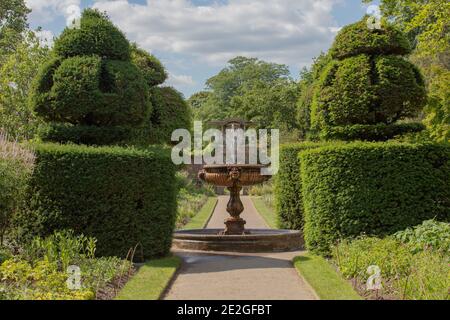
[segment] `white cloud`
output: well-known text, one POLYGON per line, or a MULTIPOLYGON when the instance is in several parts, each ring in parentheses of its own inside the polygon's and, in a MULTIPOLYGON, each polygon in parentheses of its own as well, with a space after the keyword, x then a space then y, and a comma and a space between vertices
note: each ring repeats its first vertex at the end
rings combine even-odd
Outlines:
POLYGON ((267 60, 299 66, 310 64, 311 58, 318 55, 320 51, 328 48, 338 27, 331 14, 333 7, 339 0, 229 0, 224 3, 215 2, 209 5, 195 6, 190 0, 150 0, 144 5, 130 3, 126 0, 97 0, 93 6, 107 12, 114 22, 127 33, 128 37, 147 50, 190 55, 202 63, 220 64, 237 55, 255 56, 267 60))
POLYGON ((50 47, 53 46, 54 39, 54 35, 52 31, 48 30, 40 30, 35 32, 36 35, 40 41, 41 45, 45 45, 50 47))
POLYGON ((81 11, 80 6, 80 0, 25 0, 27 5, 32 11, 30 15, 30 20, 38 23, 39 24, 52 22, 57 16, 64 16, 68 25, 76 18, 80 15, 81 11))
POLYGON ((176 87, 191 87, 196 85, 196 83, 193 79, 192 76, 185 75, 181 75, 169 74, 169 77, 165 84, 166 85, 176 87))

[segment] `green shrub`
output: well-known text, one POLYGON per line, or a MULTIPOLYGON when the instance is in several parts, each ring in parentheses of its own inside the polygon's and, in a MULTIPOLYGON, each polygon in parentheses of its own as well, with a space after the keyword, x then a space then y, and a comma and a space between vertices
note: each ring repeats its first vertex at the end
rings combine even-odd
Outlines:
MULTIPOLYGON (((128 41, 120 31, 110 22, 106 15, 91 9, 87 9, 83 12, 80 28, 67 28, 55 42, 54 49, 48 62, 44 64, 33 82, 29 100, 30 106, 40 118, 48 122, 61 123, 68 127, 75 126, 110 127, 124 127, 135 128, 143 124, 151 112, 151 106, 149 94, 148 78, 153 65, 155 74, 165 71, 158 69, 156 57, 144 67, 140 62, 138 67, 131 59, 131 47, 128 41)), ((52 135, 40 137, 45 141, 74 142, 73 129, 62 130, 60 126, 58 132, 52 131, 52 135), (66 141, 61 141, 67 134, 70 139, 66 141)), ((80 129, 79 133, 87 131, 87 138, 83 137, 78 140, 88 140, 90 144, 103 144, 104 136, 102 131, 95 128, 91 130, 80 129), (94 133, 100 133, 100 138, 92 137, 94 133)), ((111 131, 115 129, 105 129, 111 131)), ((113 141, 117 143, 122 141, 113 141)))
POLYGON ((192 126, 192 116, 189 105, 187 103, 184 99, 181 93, 170 87, 155 87, 150 89, 151 95, 151 103, 153 107, 153 112, 146 122, 143 128, 139 129, 137 134, 136 143, 140 145, 157 144, 161 143, 166 144, 171 144, 171 136, 173 131, 177 129, 186 129, 190 130, 192 126))
POLYGON ((164 83, 168 77, 168 75, 164 67, 160 61, 154 56, 139 48, 133 44, 131 54, 132 62, 137 66, 142 73, 146 81, 148 86, 151 87, 164 83))
MULTIPOLYGON (((360 21, 343 28, 337 36, 330 52, 332 59, 324 69, 320 77, 316 82, 311 107, 311 126, 314 131, 324 131, 321 135, 326 136, 333 131, 339 131, 339 135, 344 136, 345 140, 351 140, 351 137, 345 137, 346 132, 355 136, 355 128, 342 130, 358 124, 357 138, 364 137, 364 130, 372 134, 374 125, 386 125, 377 127, 376 141, 387 135, 390 139, 393 128, 389 126, 400 120, 417 116, 426 102, 426 93, 424 80, 418 68, 402 56, 410 52, 410 48, 407 37, 387 23, 383 23, 382 28, 377 30, 371 30, 367 25, 367 16, 360 21), (383 134, 379 131, 384 129, 389 131, 383 134)), ((402 130, 410 129, 414 130, 417 128, 401 126, 402 130)))
POLYGON ((90 8, 83 11, 80 23, 80 28, 66 28, 58 39, 55 40, 54 46, 54 50, 57 55, 64 58, 85 55, 97 55, 108 59, 121 60, 130 60, 130 44, 121 31, 110 21, 106 15, 90 8))
POLYGON ((366 143, 365 143, 355 143, 339 146, 331 146, 305 151, 300 154, 301 166, 302 191, 305 221, 304 234, 307 248, 318 253, 327 254, 331 245, 341 238, 354 237, 362 234, 377 235, 391 234, 411 226, 415 226, 425 220, 435 218, 442 221, 450 222, 450 146, 435 144, 366 143))
POLYGON ((42 126, 39 132, 39 137, 44 141, 49 142, 64 143, 68 142, 77 144, 81 144, 93 146, 97 146, 119 144, 126 144, 129 140, 133 130, 127 127, 114 127, 73 125, 60 123, 48 123, 48 125, 42 126))
POLYGON ((14 215, 18 210, 24 199, 29 178, 33 170, 34 162, 34 153, 15 142, 8 141, 8 137, 0 131, 0 249, 3 244, 4 238, 6 233, 10 227, 11 221, 14 215))
POLYGON ((381 272, 382 288, 379 293, 383 297, 412 300, 424 299, 429 300, 445 300, 449 298, 450 276, 450 271, 448 267, 448 254, 428 249, 414 252, 414 246, 400 242, 392 237, 382 239, 364 237, 353 241, 343 241, 333 248, 333 261, 337 266, 344 277, 353 280, 361 294, 365 296, 373 294, 364 289, 367 280, 370 275, 367 271, 369 266, 378 266, 381 272))
POLYGON ((345 126, 324 127, 320 134, 321 138, 325 140, 333 140, 352 141, 356 140, 367 141, 386 141, 398 137, 422 132, 426 127, 420 123, 397 123, 388 125, 381 123, 373 125, 358 125, 360 124, 345 126))
POLYGON ((343 27, 336 37, 335 41, 330 50, 333 59, 343 59, 350 56, 354 56, 360 54, 380 54, 387 55, 391 54, 400 55, 405 55, 411 53, 411 46, 406 36, 401 32, 391 25, 383 21, 381 29, 377 29, 371 30, 368 26, 367 22, 368 16, 364 16, 363 19, 356 23, 343 27))
POLYGON ((71 145, 42 144, 35 146, 37 157, 35 170, 30 182, 27 205, 21 214, 17 216, 15 223, 18 236, 25 239, 33 235, 46 236, 57 230, 72 229, 77 234, 81 233, 97 239, 97 251, 99 255, 125 257, 129 249, 139 243, 142 245, 144 258, 167 254, 170 248, 176 213, 176 194, 175 171, 169 152, 161 147, 150 147, 144 151, 114 147, 91 147, 71 145))
POLYGON ((450 252, 450 224, 433 220, 427 220, 420 225, 400 231, 394 234, 394 237, 398 240, 409 245, 416 252, 423 251, 427 249, 430 249, 449 254, 450 252))
POLYGON ((287 229, 302 230, 304 223, 301 186, 300 171, 300 162, 298 156, 299 152, 305 150, 317 148, 324 145, 323 144, 307 142, 303 143, 285 144, 280 146, 280 161, 278 174, 275 178, 275 185, 274 189, 275 199, 275 209, 278 219, 279 227, 287 229))

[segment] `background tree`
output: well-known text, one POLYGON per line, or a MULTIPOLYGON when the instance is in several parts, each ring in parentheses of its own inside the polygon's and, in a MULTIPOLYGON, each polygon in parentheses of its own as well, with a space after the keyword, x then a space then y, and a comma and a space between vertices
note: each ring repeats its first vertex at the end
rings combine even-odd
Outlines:
POLYGON ((16 47, 23 39, 23 34, 28 28, 27 15, 32 11, 26 7, 24 0, 2 0, 0 3, 0 65, 7 54, 13 53, 16 47))
POLYGON ((32 82, 38 71, 39 66, 47 59, 49 49, 41 44, 39 40, 32 31, 27 31, 23 40, 16 44, 15 51, 7 56, 0 67, 0 127, 10 135, 16 139, 20 140, 33 138, 42 122, 34 114, 28 103, 28 97, 32 82))
MULTIPOLYGON (((409 59, 418 65, 425 77, 428 91, 428 101, 425 111, 425 123, 432 138, 438 141, 450 141, 450 38, 450 2, 446 0, 381 0, 381 10, 384 16, 392 20, 395 25, 407 34, 414 45, 414 50, 409 59)), ((362 2, 371 2, 367 0, 362 2)))
MULTIPOLYGON (((290 74, 288 67, 284 65, 262 61, 256 58, 236 57, 228 62, 228 65, 217 74, 206 81, 206 90, 193 95, 189 100, 196 119, 206 121, 237 117, 256 122, 260 127, 269 128, 278 128, 282 130, 282 134, 292 134, 293 130, 297 128, 297 124, 295 120, 296 106, 296 101, 298 97, 298 89, 290 74)), ((295 130, 295 140, 298 132, 295 130)))

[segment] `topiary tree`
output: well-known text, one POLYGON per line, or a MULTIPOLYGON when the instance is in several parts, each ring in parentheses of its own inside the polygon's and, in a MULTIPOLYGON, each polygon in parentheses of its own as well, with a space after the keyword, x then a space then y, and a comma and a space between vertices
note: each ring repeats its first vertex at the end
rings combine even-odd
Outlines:
POLYGON ((138 48, 136 44, 133 44, 131 50, 131 58, 133 62, 140 70, 143 74, 148 86, 151 87, 159 85, 164 83, 167 79, 168 75, 164 67, 160 61, 154 56, 146 52, 145 50, 138 48))
POLYGON ((404 126, 394 129, 398 120, 413 117, 423 108, 426 98, 424 81, 418 69, 402 56, 411 52, 410 44, 404 34, 383 21, 382 29, 369 29, 366 16, 361 21, 343 28, 337 36, 330 52, 332 60, 323 71, 315 89, 312 107, 311 121, 314 129, 321 131, 321 136, 326 139, 331 138, 350 139, 375 140, 385 140, 391 138, 390 131, 397 134, 413 130, 421 130, 423 126, 404 126))
POLYGON ((126 129, 142 124, 151 110, 147 77, 132 61, 132 48, 122 32, 103 14, 95 10, 88 9, 83 12, 79 28, 66 28, 54 44, 53 57, 41 69, 35 80, 30 98, 30 103, 37 114, 50 123, 49 128, 42 132, 42 139, 63 142, 64 140, 73 141, 72 137, 77 137, 75 142, 91 144, 106 144, 114 142, 110 138, 112 131, 119 141, 126 138, 126 129))
POLYGON ((171 144, 171 135, 174 130, 179 129, 186 129, 190 130, 192 126, 192 113, 189 105, 180 92, 171 87, 154 87, 150 89, 151 95, 151 102, 153 107, 153 111, 146 121, 144 126, 135 137, 135 144, 141 145, 158 144, 171 144))

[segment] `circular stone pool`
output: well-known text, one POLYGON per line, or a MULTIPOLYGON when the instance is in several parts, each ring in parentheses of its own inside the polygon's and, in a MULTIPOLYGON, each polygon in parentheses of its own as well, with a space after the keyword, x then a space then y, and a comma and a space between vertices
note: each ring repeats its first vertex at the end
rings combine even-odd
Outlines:
POLYGON ((182 230, 174 232, 173 249, 184 250, 209 251, 220 251, 248 253, 269 252, 279 252, 292 251, 302 249, 304 244, 302 235, 300 231, 269 229, 246 229, 250 234, 242 235, 222 235, 218 234, 224 229, 197 229, 193 230, 182 230))

